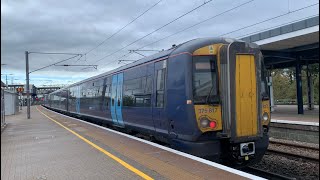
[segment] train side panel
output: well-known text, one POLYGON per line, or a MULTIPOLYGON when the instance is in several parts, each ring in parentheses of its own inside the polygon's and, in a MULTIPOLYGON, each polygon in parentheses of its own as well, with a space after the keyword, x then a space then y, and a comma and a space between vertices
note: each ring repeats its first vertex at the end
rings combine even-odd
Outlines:
POLYGON ((154 131, 154 126, 152 118, 152 97, 153 68, 153 64, 146 64, 124 71, 123 92, 123 104, 122 111, 123 119, 125 126, 128 125, 133 127, 137 127, 150 132, 154 131))
POLYGON ((199 133, 196 127, 195 115, 194 110, 192 104, 187 104, 187 101, 192 99, 192 87, 190 79, 192 79, 192 74, 190 71, 192 63, 192 56, 187 53, 178 56, 170 57, 168 63, 168 67, 167 92, 167 107, 168 120, 170 124, 169 128, 169 132, 172 138, 177 138, 185 140, 193 141, 194 135, 199 133))

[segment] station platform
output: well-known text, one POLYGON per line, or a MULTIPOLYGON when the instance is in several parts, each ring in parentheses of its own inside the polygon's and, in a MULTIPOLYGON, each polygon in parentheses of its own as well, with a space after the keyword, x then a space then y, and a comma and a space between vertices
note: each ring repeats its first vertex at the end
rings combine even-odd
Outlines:
POLYGON ((1 134, 1 180, 17 179, 48 180, 52 179, 56 180, 63 179, 130 179, 202 179, 262 179, 262 178, 212 162, 190 155, 141 139, 109 129, 92 124, 56 113, 39 106, 33 106, 31 109, 31 119, 26 119, 26 107, 18 115, 6 116, 7 126, 1 134))
POLYGON ((319 105, 315 105, 314 109, 312 110, 308 110, 306 104, 304 107, 304 114, 302 115, 298 114, 297 109, 297 105, 276 105, 274 108, 274 112, 271 113, 272 122, 283 122, 288 121, 288 123, 292 124, 296 123, 300 124, 313 125, 319 125, 319 105))

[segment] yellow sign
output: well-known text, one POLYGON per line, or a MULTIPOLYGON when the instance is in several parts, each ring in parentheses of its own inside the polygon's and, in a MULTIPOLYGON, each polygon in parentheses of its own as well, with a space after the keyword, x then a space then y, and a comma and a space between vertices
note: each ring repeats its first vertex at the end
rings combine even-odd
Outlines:
POLYGON ((23 87, 19 87, 15 90, 18 92, 23 92, 24 90, 24 88, 23 87))
POLYGON ((222 122, 221 107, 220 105, 216 106, 202 105, 195 105, 195 110, 196 118, 198 125, 199 128, 202 132, 211 131, 221 130, 222 128, 222 122), (201 119, 205 119, 204 118, 209 120, 210 122, 214 121, 216 123, 216 127, 212 129, 213 128, 208 127, 206 128, 201 127, 200 122, 201 119))

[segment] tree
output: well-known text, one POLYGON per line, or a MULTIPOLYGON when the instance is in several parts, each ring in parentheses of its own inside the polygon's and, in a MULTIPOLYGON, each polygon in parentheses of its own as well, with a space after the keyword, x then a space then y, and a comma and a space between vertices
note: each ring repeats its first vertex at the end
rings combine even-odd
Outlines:
MULTIPOLYGON (((275 100, 288 102, 296 99, 296 87, 295 72, 295 68, 287 68, 285 69, 278 69, 272 70, 273 83, 274 95, 275 100)), ((309 65, 311 75, 312 75, 313 86, 314 90, 314 99, 317 104, 319 104, 319 63, 315 64, 309 65)), ((302 85, 303 91, 304 103, 307 103, 308 99, 307 100, 308 95, 307 86, 307 74, 306 69, 305 67, 302 71, 302 85)))

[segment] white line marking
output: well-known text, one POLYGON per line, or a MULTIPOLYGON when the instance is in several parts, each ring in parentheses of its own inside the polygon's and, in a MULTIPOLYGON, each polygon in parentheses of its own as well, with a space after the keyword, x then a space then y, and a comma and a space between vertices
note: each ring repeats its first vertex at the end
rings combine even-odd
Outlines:
POLYGON ((319 126, 319 123, 314 122, 310 122, 296 121, 285 120, 271 119, 271 122, 276 123, 290 124, 303 125, 315 126, 319 126))
POLYGON ((196 161, 200 162, 219 169, 235 174, 249 179, 260 180, 266 180, 266 179, 250 174, 245 172, 228 167, 217 163, 206 160, 202 158, 197 157, 189 154, 172 149, 155 143, 145 140, 120 132, 104 127, 88 122, 72 117, 67 116, 63 114, 61 114, 46 108, 48 110, 52 112, 69 118, 88 124, 105 130, 124 136, 144 143, 170 152, 196 161))

